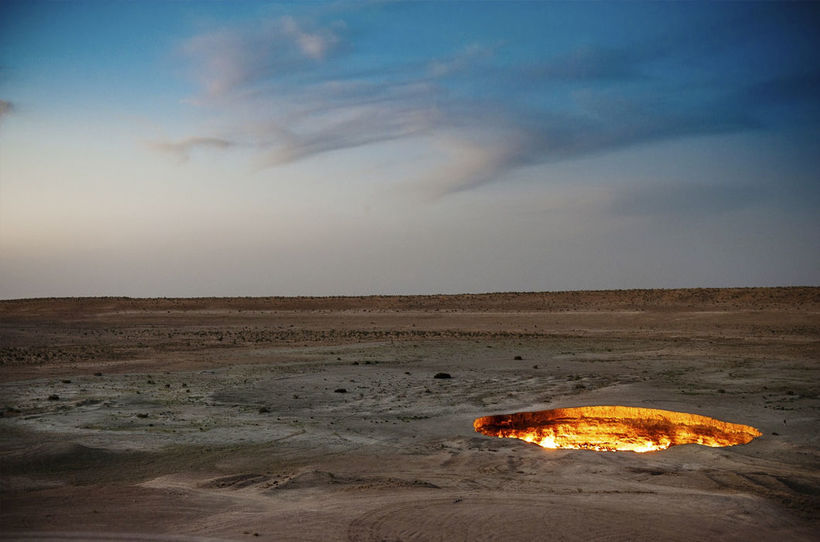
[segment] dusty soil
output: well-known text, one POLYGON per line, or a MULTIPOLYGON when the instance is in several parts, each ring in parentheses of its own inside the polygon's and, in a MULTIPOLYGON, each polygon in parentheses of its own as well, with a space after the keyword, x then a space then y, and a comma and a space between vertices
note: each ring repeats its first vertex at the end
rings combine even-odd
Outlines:
POLYGON ((820 424, 820 288, 782 288, 506 294, 408 297, 183 299, 47 299, 0 301, 0 538, 31 540, 586 540, 816 540, 820 527, 820 424), (721 449, 690 445, 649 453, 546 450, 517 440, 490 438, 473 432, 473 418, 490 414, 564 407, 611 404, 679 410, 758 427, 764 434, 747 445, 721 449))

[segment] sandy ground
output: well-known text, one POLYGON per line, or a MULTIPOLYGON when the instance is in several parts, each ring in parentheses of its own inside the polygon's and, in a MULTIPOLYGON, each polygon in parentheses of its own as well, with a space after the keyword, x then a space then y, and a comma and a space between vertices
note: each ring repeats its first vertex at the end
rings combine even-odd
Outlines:
POLYGON ((792 289, 689 290, 425 297, 213 299, 188 300, 60 299, 0 302, 0 539, 45 540, 703 540, 817 540, 820 536, 820 423, 820 288, 792 289), (517 440, 490 438, 473 432, 473 418, 490 414, 563 407, 612 404, 679 410, 758 427, 764 434, 747 445, 721 449, 689 445, 651 453, 546 450, 517 440), (449 372, 451 379, 434 379, 437 372, 449 372))

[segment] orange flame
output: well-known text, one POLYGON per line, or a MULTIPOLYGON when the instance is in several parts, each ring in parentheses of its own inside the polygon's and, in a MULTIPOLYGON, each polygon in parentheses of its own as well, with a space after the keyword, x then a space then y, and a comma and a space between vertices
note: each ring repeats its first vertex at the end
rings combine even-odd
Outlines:
POLYGON ((552 449, 565 448, 604 451, 631 451, 640 453, 665 449, 673 445, 688 444, 699 444, 712 447, 722 447, 748 443, 762 434, 755 427, 725 422, 700 415, 655 409, 619 406, 589 406, 479 417, 474 422, 475 430, 486 435, 519 439, 552 449))

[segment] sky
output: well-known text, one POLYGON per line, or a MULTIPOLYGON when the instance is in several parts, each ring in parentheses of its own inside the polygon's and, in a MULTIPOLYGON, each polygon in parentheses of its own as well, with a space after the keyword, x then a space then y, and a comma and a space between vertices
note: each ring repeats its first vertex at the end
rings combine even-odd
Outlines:
POLYGON ((378 2, 46 2, 0 2, 0 298, 125 295, 138 297, 185 296, 348 295, 699 287, 820 285, 820 3, 378 2))

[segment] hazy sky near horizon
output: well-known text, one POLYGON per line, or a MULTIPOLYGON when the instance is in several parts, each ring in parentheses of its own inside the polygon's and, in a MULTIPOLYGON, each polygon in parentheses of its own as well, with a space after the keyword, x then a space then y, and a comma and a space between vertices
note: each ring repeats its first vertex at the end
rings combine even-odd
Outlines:
POLYGON ((95 295, 163 296, 318 295, 820 284, 820 10, 817 3, 303 2, 5 2, 0 5, 0 298, 95 295))

